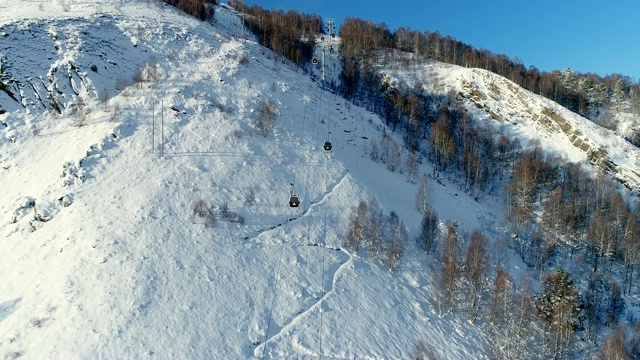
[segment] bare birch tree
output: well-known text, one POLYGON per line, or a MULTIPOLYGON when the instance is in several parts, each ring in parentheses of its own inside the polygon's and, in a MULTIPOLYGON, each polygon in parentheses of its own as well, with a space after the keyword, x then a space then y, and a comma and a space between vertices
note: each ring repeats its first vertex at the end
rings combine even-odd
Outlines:
POLYGON ((469 318, 473 323, 477 317, 479 312, 482 294, 484 293, 485 273, 488 267, 487 252, 487 248, 488 240, 478 231, 474 231, 471 237, 471 242, 467 249, 464 267, 464 285, 468 311, 469 309, 469 318))

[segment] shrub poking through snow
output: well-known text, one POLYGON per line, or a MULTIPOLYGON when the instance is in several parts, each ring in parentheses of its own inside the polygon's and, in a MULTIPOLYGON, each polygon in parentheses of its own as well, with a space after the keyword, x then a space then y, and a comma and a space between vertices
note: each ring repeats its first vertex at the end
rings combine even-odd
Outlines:
POLYGON ((62 106, 59 101, 57 97, 54 94, 51 99, 49 103, 49 108, 52 113, 58 114, 62 113, 62 106))
POLYGON ((231 223, 234 223, 240 225, 244 225, 245 221, 244 217, 236 212, 229 209, 228 203, 225 202, 221 207, 220 210, 220 214, 222 218, 223 219, 231 223))
POLYGON ((249 57, 245 54, 239 54, 238 57, 238 61, 240 65, 245 65, 249 63, 249 57))
POLYGON ((251 186, 247 188, 247 192, 245 195, 245 204, 249 206, 254 205, 256 201, 256 197, 255 186, 251 186))
POLYGON ((192 207, 192 219, 194 223, 201 223, 208 227, 213 227, 217 221, 215 209, 215 206, 208 204, 206 200, 200 199, 195 202, 192 207))
POLYGON ((152 58, 149 62, 139 67, 134 73, 132 79, 132 83, 135 84, 136 88, 141 89, 143 88, 145 83, 153 84, 159 80, 161 75, 159 70, 158 65, 156 60, 152 58))
POLYGON ((265 137, 270 133, 275 126, 275 120, 278 114, 278 110, 276 104, 271 100, 265 100, 259 104, 259 108, 253 121, 253 125, 259 133, 265 137))
POLYGON ((376 200, 372 199, 368 204, 366 201, 361 200, 357 206, 353 208, 342 245, 342 247, 356 253, 360 248, 368 248, 372 256, 377 259, 390 271, 396 270, 401 264, 408 237, 406 227, 393 210, 389 215, 385 215, 379 207, 376 200))
POLYGON ((108 89, 104 88, 104 89, 99 90, 97 95, 100 103, 105 109, 107 108, 109 97, 109 93, 108 89))
POLYGON ((36 199, 32 197, 28 196, 24 198, 23 198, 20 204, 19 208, 22 209, 30 209, 35 207, 36 203, 36 199))
POLYGON ((76 105, 75 106, 75 111, 74 116, 72 120, 72 125, 76 127, 81 127, 87 124, 88 118, 88 111, 84 102, 82 99, 79 99, 76 105))

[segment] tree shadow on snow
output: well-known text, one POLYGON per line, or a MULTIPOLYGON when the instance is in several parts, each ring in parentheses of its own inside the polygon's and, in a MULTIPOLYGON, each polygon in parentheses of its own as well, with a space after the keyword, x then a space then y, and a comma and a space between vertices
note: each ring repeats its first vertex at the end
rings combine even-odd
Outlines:
POLYGON ((20 296, 19 298, 1 303, 0 304, 0 322, 2 321, 12 314, 16 309, 19 303, 20 303, 22 299, 20 296))

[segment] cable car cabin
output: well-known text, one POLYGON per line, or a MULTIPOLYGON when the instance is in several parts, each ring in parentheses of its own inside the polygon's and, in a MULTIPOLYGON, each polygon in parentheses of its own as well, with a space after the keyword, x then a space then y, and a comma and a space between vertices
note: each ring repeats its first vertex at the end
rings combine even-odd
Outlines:
POLYGON ((328 152, 332 151, 332 143, 329 141, 325 141, 323 147, 326 152, 328 152))
POLYGON ((300 203, 300 200, 298 195, 291 194, 289 202, 290 207, 298 207, 300 203))
POLYGON ((314 57, 312 60, 312 64, 318 64, 318 59, 314 57))

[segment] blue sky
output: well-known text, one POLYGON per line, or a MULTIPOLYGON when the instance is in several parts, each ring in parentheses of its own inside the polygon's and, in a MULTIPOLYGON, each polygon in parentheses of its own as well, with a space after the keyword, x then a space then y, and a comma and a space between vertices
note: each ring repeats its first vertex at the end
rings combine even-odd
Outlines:
POLYGON ((569 67, 576 71, 584 73, 591 72, 602 76, 616 72, 629 76, 635 81, 640 80, 640 0, 544 0, 534 1, 478 0, 439 1, 417 0, 383 1, 369 0, 245 0, 250 6, 255 4, 267 9, 294 9, 301 12, 318 14, 324 18, 334 18, 338 24, 347 16, 370 20, 376 23, 384 22, 392 30, 405 25, 413 29, 433 31, 438 30, 443 36, 449 35, 478 49, 487 49, 493 52, 520 58, 525 66, 533 65, 544 71, 569 67))

